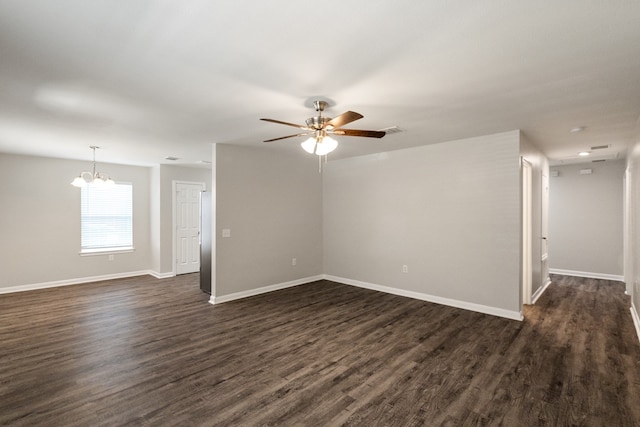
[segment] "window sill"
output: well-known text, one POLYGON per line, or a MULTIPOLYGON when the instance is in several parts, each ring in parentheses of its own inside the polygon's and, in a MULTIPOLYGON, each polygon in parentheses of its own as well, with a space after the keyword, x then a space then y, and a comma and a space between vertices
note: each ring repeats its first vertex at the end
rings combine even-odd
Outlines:
POLYGON ((118 248, 98 249, 83 250, 79 252, 79 256, 88 256, 107 255, 114 254, 131 253, 135 251, 135 247, 126 247, 122 248, 118 248))

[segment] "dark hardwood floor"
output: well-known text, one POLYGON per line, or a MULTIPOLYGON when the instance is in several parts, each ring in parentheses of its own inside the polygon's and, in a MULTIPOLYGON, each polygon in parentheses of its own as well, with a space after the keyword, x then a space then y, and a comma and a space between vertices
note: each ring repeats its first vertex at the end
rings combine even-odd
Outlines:
POLYGON ((620 282, 557 276, 536 306, 526 308, 524 323, 324 281, 214 306, 199 291, 197 274, 170 279, 135 278, 4 295, 0 295, 0 424, 13 426, 182 425, 240 426, 265 425, 457 426, 494 425, 517 426, 640 426, 640 347, 629 311, 630 302, 620 282))

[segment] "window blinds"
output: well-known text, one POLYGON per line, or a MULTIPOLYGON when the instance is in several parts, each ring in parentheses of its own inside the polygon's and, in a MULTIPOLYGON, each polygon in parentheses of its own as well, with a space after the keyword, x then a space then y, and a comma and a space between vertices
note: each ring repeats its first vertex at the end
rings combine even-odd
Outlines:
POLYGON ((93 252, 129 249, 133 249, 133 234, 132 183, 120 183, 112 186, 100 186, 88 185, 81 188, 81 252, 93 252))

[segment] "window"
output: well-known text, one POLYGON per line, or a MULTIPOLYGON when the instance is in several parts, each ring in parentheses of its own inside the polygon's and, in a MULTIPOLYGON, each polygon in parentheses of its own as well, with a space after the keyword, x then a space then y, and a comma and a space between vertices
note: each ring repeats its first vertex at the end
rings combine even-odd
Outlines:
POLYGON ((108 252, 128 250, 133 250, 133 234, 132 183, 121 183, 108 186, 102 186, 88 185, 81 188, 81 254, 87 254, 99 252, 108 252))

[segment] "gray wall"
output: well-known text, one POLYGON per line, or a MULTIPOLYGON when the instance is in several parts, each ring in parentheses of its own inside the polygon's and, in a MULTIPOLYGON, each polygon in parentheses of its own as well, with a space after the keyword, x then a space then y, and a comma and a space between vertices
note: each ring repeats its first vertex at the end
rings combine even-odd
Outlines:
POLYGON ((149 192, 150 202, 150 216, 149 220, 150 234, 150 269, 155 272, 161 272, 161 257, 161 204, 160 169, 159 165, 150 169, 150 188, 149 192))
POLYGON ((436 297, 501 309, 513 313, 521 312, 520 269, 521 246, 520 181, 519 161, 520 149, 520 132, 514 131, 500 134, 329 162, 324 173, 324 272, 329 275, 436 297), (408 265, 408 273, 402 273, 402 265, 408 265))
POLYGON ((109 174, 117 181, 133 182, 134 223, 133 227, 135 252, 116 254, 114 261, 109 261, 106 255, 80 256, 80 190, 70 185, 72 178, 91 165, 87 162, 5 154, 0 153, 0 287, 10 287, 76 279, 148 270, 150 257, 150 233, 148 223, 150 211, 149 196, 150 174, 148 168, 99 163, 99 170, 109 174))
POLYGON ((549 256, 551 269, 572 272, 582 275, 597 277, 615 276, 621 280, 623 273, 623 207, 625 162, 621 160, 571 165, 555 166, 550 169, 559 173, 559 177, 551 177, 550 190, 549 256), (582 175, 578 172, 582 169, 592 169, 592 174, 582 175))
POLYGON ((291 156, 265 149, 217 144, 214 153, 215 169, 214 186, 216 194, 216 210, 215 285, 215 298, 322 274, 322 182, 316 158, 305 153, 291 156), (231 238, 221 238, 221 229, 231 229, 231 238), (291 266, 294 256, 297 260, 297 266, 291 266))

